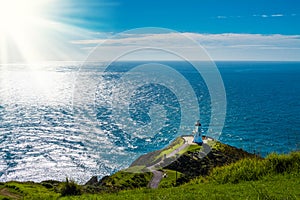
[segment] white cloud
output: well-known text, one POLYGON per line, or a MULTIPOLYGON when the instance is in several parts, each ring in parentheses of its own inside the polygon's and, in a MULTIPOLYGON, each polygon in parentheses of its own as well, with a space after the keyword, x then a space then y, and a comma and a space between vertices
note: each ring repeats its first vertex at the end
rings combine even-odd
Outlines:
POLYGON ((281 14, 272 14, 271 17, 283 17, 285 15, 281 14))
MULTIPOLYGON (((192 55, 194 54, 195 46, 182 38, 184 36, 195 41, 205 49, 206 49, 211 57, 215 60, 300 60, 300 35, 286 35, 274 34, 270 35, 256 34, 237 34, 233 33, 215 34, 210 34, 188 33, 189 32, 180 34, 176 33, 150 34, 123 34, 122 37, 117 38, 106 41, 102 38, 91 40, 83 40, 73 41, 72 43, 80 46, 81 48, 89 50, 100 43, 102 43, 102 51, 114 53, 121 52, 126 49, 125 47, 133 46, 138 48, 141 47, 156 46, 169 48, 184 50, 192 55)), ((147 53, 158 59, 165 59, 160 56, 159 57, 157 52, 152 51, 147 53)), ((135 59, 142 59, 143 55, 139 54, 135 59)), ((196 59, 198 55, 191 56, 196 59)), ((146 58, 152 59, 151 56, 146 58)))
POLYGON ((260 17, 264 18, 273 17, 283 17, 284 15, 285 14, 278 13, 277 14, 273 14, 269 15, 265 14, 257 14, 251 15, 254 17, 260 17))

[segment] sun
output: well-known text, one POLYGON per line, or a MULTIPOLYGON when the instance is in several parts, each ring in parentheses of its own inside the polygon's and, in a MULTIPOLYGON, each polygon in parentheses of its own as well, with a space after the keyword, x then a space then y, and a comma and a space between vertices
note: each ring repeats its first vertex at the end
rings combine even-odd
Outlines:
POLYGON ((33 48, 34 44, 34 32, 37 32, 40 23, 42 19, 42 13, 44 8, 46 4, 50 0, 0 0, 0 51, 1 55, 0 59, 2 64, 8 61, 10 57, 16 57, 18 51, 20 55, 18 60, 28 60, 33 59, 34 56, 37 55, 33 48), (8 52, 9 49, 15 49, 12 51, 8 52))
POLYGON ((44 1, 34 0, 0 0, 0 30, 2 34, 5 33, 10 33, 14 31, 20 30, 23 28, 22 27, 34 24, 35 22, 39 17, 39 12, 42 7, 43 3, 45 3, 44 1))
POLYGON ((72 13, 77 13, 79 8, 74 8, 72 1, 66 0, 0 0, 0 65, 4 65, 8 63, 24 63, 29 64, 47 61, 50 60, 68 60, 82 56, 82 50, 74 48, 74 45, 70 42, 77 38, 85 37, 90 33, 86 29, 79 27, 73 24, 73 18, 69 17, 75 15, 72 13))

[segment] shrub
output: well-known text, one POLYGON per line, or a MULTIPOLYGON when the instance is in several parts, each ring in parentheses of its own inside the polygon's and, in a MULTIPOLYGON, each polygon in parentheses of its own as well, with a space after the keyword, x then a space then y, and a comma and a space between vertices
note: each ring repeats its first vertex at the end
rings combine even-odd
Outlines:
POLYGON ((268 173, 266 162, 262 160, 256 158, 252 158, 254 159, 244 159, 236 163, 227 166, 214 168, 210 176, 210 178, 219 183, 237 183, 241 181, 244 181, 257 180, 268 173))
POLYGON ((300 152, 294 152, 287 155, 270 154, 266 159, 252 158, 244 159, 230 165, 221 167, 214 168, 210 174, 209 179, 221 184, 226 183, 238 183, 241 181, 249 181, 258 180, 267 175, 273 175, 287 173, 300 173, 300 152))
POLYGON ((76 181, 70 180, 69 182, 68 178, 66 178, 66 182, 62 183, 62 186, 60 192, 62 196, 80 195, 82 194, 82 190, 81 186, 78 185, 74 182, 76 181))
POLYGON ((300 152, 293 152, 287 155, 284 155, 270 154, 266 159, 271 168, 274 173, 284 173, 299 172, 300 170, 300 152))

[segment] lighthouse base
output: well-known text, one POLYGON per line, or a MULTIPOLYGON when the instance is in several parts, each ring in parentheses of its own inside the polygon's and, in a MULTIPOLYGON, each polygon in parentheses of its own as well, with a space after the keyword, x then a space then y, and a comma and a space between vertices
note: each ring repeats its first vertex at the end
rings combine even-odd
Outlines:
POLYGON ((197 144, 202 145, 203 143, 202 137, 200 136, 195 136, 193 142, 197 144))

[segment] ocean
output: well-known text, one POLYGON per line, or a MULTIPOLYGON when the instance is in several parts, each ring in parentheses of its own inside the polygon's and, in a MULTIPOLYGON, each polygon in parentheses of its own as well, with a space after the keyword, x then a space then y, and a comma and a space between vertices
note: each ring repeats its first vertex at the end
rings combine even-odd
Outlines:
MULTIPOLYGON (((175 69, 188 85, 187 89, 180 89, 178 93, 174 93, 172 89, 159 84, 161 80, 155 80, 153 84, 133 84, 141 77, 135 72, 130 75, 132 83, 124 81, 121 77, 128 74, 136 66, 142 64, 138 62, 128 62, 112 63, 109 70, 103 71, 103 65, 94 63, 81 66, 75 63, 55 63, 39 65, 0 65, 0 182, 12 180, 22 181, 63 180, 68 176, 80 183, 85 183, 92 175, 105 176, 127 167, 138 157, 142 154, 162 148, 167 145, 180 134, 191 134, 195 121, 200 118, 203 127, 203 131, 209 135, 210 126, 220 126, 220 124, 210 124, 213 105, 210 98, 210 91, 201 75, 189 63, 179 62, 166 62, 162 63, 175 69), (180 121, 185 112, 181 111, 183 103, 189 109, 190 116, 186 116, 189 120, 183 131, 179 131, 180 121), (189 96, 185 100, 177 99, 178 95, 184 96, 191 88, 196 96, 189 96), (199 116, 193 117, 196 112, 195 101, 199 107, 200 112, 199 116), (86 96, 93 94, 92 100, 86 96)), ((285 153, 300 149, 300 62, 235 62, 225 61, 216 63, 224 84, 226 95, 226 114, 224 126, 217 139, 227 144, 264 156, 272 152, 285 153)), ((169 77, 163 79, 174 88, 181 88, 181 83, 169 77)))

